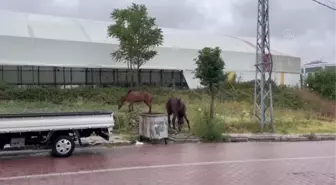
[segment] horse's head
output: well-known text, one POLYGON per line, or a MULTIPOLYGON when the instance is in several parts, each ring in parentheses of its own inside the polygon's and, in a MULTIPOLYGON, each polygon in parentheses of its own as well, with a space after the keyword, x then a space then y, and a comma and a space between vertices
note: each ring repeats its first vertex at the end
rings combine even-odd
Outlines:
POLYGON ((178 124, 177 127, 178 125, 178 130, 181 131, 184 123, 184 118, 182 117, 178 117, 178 122, 177 120, 178 124))
POLYGON ((118 104, 118 110, 122 107, 126 99, 126 96, 121 96, 119 101, 118 104))
POLYGON ((183 117, 179 117, 178 119, 178 123, 179 125, 183 125, 184 123, 184 118, 183 117))

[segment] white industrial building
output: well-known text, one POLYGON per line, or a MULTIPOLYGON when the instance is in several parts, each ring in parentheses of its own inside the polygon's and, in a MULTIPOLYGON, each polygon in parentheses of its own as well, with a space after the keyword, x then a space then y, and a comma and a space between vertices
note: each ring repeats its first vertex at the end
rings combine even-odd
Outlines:
POLYGON ((336 63, 332 63, 324 62, 317 60, 319 61, 314 61, 307 63, 302 66, 302 74, 308 75, 307 74, 311 73, 324 69, 328 69, 335 70, 336 68, 336 63))
MULTIPOLYGON (((129 84, 130 80, 127 76, 126 64, 113 61, 110 55, 118 46, 118 42, 114 39, 108 38, 106 31, 110 22, 96 21, 17 12, 0 10, 0 79, 8 84, 27 85, 79 85, 83 84, 92 85, 104 85, 121 86, 129 84)), ((164 36, 164 44, 158 48, 158 55, 142 66, 141 82, 145 84, 168 86, 174 85, 178 87, 186 85, 190 88, 195 88, 199 87, 199 81, 193 78, 192 71, 196 68, 194 60, 197 55, 197 51, 207 46, 212 47, 219 46, 223 51, 222 56, 226 64, 226 71, 235 72, 241 81, 249 81, 255 79, 255 69, 256 51, 254 38, 239 38, 196 31, 189 31, 163 28, 164 36)), ((271 41, 274 66, 273 77, 277 84, 298 85, 300 82, 301 58, 277 51, 277 45, 271 41)))

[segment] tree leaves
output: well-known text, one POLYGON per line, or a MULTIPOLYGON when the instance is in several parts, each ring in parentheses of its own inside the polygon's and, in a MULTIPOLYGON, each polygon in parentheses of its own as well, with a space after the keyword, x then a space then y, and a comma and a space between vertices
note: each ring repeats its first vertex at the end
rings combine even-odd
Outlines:
POLYGON ((218 47, 212 48, 206 47, 201 50, 198 51, 198 56, 195 60, 197 66, 196 69, 195 74, 195 78, 199 78, 201 82, 201 84, 208 87, 211 94, 210 111, 210 120, 212 120, 214 116, 214 108, 215 88, 213 87, 217 87, 225 80, 226 76, 223 71, 225 65, 224 61, 221 57, 221 49, 218 47))
POLYGON ((336 73, 334 69, 326 69, 312 73, 310 73, 305 81, 309 88, 318 93, 322 96, 329 99, 334 100, 335 100, 336 96, 336 73))
POLYGON ((201 84, 205 86, 209 86, 218 85, 225 80, 226 76, 223 71, 225 67, 225 65, 224 61, 221 57, 221 49, 218 47, 212 48, 206 47, 201 50, 198 51, 198 56, 195 60, 197 67, 195 73, 195 78, 199 78, 201 82, 201 84))
POLYGON ((108 26, 108 36, 111 37, 117 38, 119 42, 119 48, 111 54, 112 58, 118 61, 130 62, 132 65, 136 65, 138 69, 145 63, 149 60, 155 57, 157 53, 154 49, 163 43, 163 38, 162 31, 156 24, 156 19, 148 15, 147 9, 145 5, 132 3, 132 5, 124 9, 116 9, 111 13, 110 18, 114 20, 115 24, 108 26))

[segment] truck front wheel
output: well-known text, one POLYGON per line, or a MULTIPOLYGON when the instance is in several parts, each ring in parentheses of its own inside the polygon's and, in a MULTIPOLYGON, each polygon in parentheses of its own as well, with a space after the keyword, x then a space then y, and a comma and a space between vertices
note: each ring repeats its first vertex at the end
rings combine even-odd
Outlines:
POLYGON ((52 149, 52 156, 57 157, 67 157, 71 156, 75 148, 75 144, 73 138, 69 136, 67 136, 63 135, 65 136, 60 136, 53 140, 52 149))

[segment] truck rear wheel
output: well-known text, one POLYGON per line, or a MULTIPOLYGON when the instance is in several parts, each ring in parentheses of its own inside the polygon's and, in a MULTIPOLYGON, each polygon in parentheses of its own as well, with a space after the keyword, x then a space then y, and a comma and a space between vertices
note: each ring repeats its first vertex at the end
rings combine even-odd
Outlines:
POLYGON ((60 136, 53 140, 52 145, 52 156, 57 157, 67 157, 71 156, 75 148, 75 144, 73 138, 69 136, 63 135, 64 136, 60 136))

